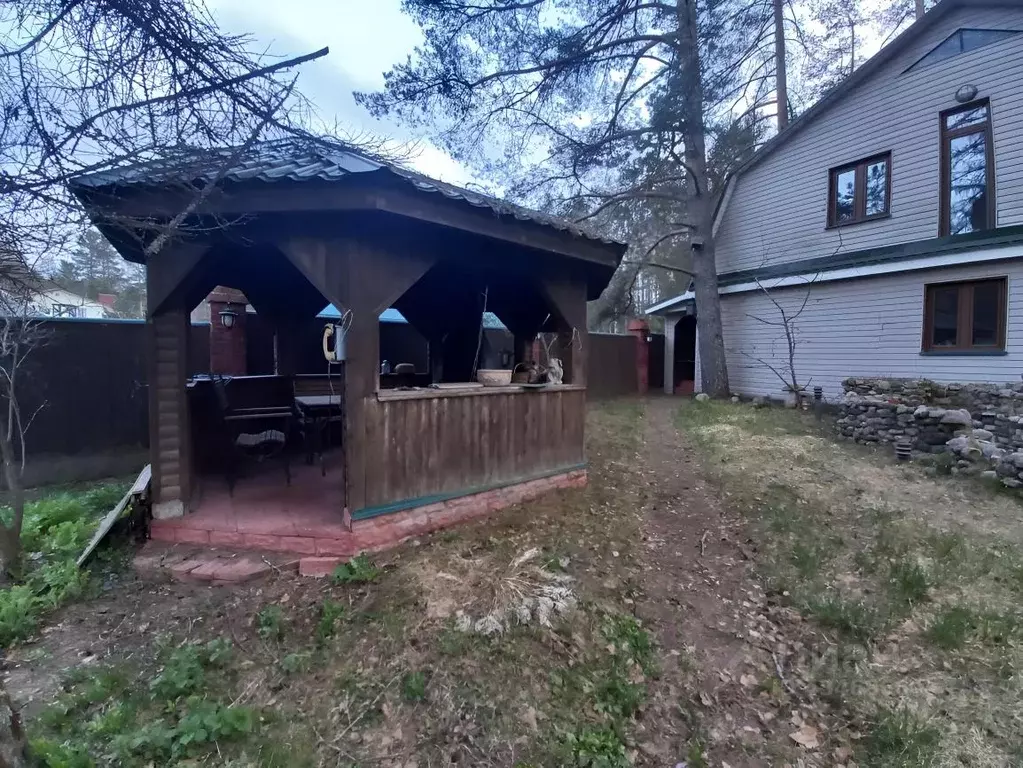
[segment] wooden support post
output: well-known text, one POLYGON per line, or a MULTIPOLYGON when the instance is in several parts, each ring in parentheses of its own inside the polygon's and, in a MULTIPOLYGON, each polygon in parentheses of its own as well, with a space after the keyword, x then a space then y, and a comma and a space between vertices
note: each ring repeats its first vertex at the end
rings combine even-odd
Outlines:
POLYGON ((543 281, 544 290, 560 318, 558 346, 558 354, 561 358, 565 369, 565 383, 582 386, 586 386, 586 357, 588 353, 588 339, 585 284, 578 280, 548 278, 543 281))
POLYGON ((521 335, 515 335, 513 343, 514 345, 514 363, 527 362, 531 359, 533 337, 529 337, 521 335))
POLYGON ((664 319, 664 379, 663 386, 665 394, 673 394, 675 385, 674 374, 674 362, 676 327, 679 319, 679 315, 666 315, 664 319))
POLYGON ((150 448, 152 470, 153 516, 158 519, 181 516, 188 510, 192 488, 191 443, 190 417, 187 396, 189 313, 182 306, 156 313, 148 320, 150 361, 149 392, 150 448))
POLYGON ((208 257, 208 246, 184 241, 170 241, 160 251, 151 257, 147 265, 147 312, 151 316, 167 308, 180 304, 186 306, 190 309, 204 297, 213 286, 203 286, 203 273, 207 265, 202 261, 208 257))
POLYGON ((356 239, 295 239, 280 243, 279 247, 325 298, 341 311, 349 311, 351 315, 346 341, 344 414, 345 418, 346 506, 349 513, 366 506, 366 472, 377 469, 368 463, 367 413, 375 408, 375 399, 379 378, 379 314, 404 294, 435 263, 436 257, 409 253, 391 244, 366 242, 356 239))
POLYGON ((431 377, 431 383, 439 383, 444 381, 444 367, 443 362, 444 354, 443 341, 441 337, 434 337, 429 340, 428 344, 429 366, 429 370, 431 377))
POLYGON ((299 324, 292 318, 273 318, 274 336, 275 373, 282 376, 293 375, 297 372, 297 367, 299 336, 299 324))
POLYGON ((695 336, 694 345, 695 351, 694 378, 695 376, 694 393, 698 393, 702 392, 702 377, 700 356, 699 349, 699 323, 697 319, 694 332, 695 336))

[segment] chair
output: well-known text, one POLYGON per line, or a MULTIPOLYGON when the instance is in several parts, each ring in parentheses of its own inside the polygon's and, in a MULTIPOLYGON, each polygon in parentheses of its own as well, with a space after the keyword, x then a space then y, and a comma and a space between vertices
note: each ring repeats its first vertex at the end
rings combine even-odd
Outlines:
POLYGON ((228 390, 230 380, 218 376, 213 383, 217 402, 224 448, 225 472, 229 490, 232 495, 239 475, 239 469, 243 459, 259 463, 277 457, 282 459, 287 485, 291 484, 290 460, 287 449, 288 437, 295 425, 295 410, 291 403, 276 403, 259 406, 237 407, 232 405, 228 390))
POLYGON ((302 432, 307 464, 312 464, 315 456, 319 458, 322 477, 326 475, 326 465, 324 457, 324 447, 331 425, 344 423, 342 403, 343 383, 343 372, 340 376, 296 375, 293 379, 293 394, 300 427, 302 432))

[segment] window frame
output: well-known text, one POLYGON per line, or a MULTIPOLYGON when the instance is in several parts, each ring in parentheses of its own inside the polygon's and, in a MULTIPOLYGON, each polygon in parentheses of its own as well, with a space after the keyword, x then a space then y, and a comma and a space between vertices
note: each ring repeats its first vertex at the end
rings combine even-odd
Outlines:
POLYGON ((828 174, 827 228, 837 228, 890 217, 891 213, 892 173, 892 151, 888 150, 859 160, 830 168, 828 174), (886 164, 885 207, 883 211, 867 215, 866 210, 866 185, 867 167, 883 160, 886 164), (837 218, 837 180, 839 175, 850 170, 855 170, 854 194, 853 203, 854 215, 852 219, 839 222, 837 218))
POLYGON ((939 237, 951 237, 951 140, 981 132, 985 133, 985 172, 987 203, 987 226, 982 231, 987 231, 996 228, 995 186, 993 136, 993 118, 990 100, 986 97, 940 112, 939 117, 940 174, 939 179, 940 188, 939 209, 939 237), (947 118, 959 113, 974 110, 984 106, 988 118, 983 125, 976 124, 950 130, 946 128, 947 118))
POLYGON ((1007 276, 997 276, 963 280, 948 281, 924 284, 924 310, 921 347, 921 352, 927 354, 1005 354, 1006 347, 1008 282, 1007 276), (999 286, 997 315, 996 345, 976 345, 972 344, 973 323, 974 291, 977 285, 995 283, 999 286), (958 288, 956 330, 957 337, 955 346, 934 346, 933 341, 934 319, 934 302, 933 297, 936 290, 952 288, 958 288))
POLYGON ((939 42, 903 71, 906 74, 915 70, 934 66, 957 56, 968 54, 988 46, 1001 43, 1022 32, 1023 30, 1013 29, 1003 29, 972 27, 960 27, 939 42), (986 42, 969 49, 965 48, 965 33, 977 33, 975 32, 989 33, 987 32, 1005 33, 1001 40, 986 42), (928 61, 929 57, 942 46, 954 37, 958 37, 960 50, 953 54, 936 60, 928 61))

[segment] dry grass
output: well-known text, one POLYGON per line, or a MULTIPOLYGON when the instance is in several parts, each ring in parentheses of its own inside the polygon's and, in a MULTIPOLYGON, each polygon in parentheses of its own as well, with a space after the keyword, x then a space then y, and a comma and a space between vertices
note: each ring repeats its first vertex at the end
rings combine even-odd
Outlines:
POLYGON ((781 601, 798 610, 810 623, 793 631, 802 647, 797 674, 804 675, 817 698, 833 709, 835 730, 852 732, 859 765, 922 767, 932 765, 1011 766, 1023 761, 1023 621, 1019 605, 1023 594, 1023 507, 1016 498, 975 482, 931 476, 923 467, 897 465, 890 454, 835 441, 821 424, 802 413, 711 403, 685 406, 678 422, 706 452, 707 464, 728 499, 746 511, 758 544, 760 573, 781 601))

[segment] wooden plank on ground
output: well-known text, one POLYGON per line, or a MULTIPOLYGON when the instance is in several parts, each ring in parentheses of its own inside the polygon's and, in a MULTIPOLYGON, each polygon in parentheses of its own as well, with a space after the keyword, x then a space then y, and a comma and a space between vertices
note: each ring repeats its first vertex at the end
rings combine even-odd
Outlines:
POLYGON ((92 555, 98 545, 111 529, 121 516, 131 499, 146 492, 151 481, 151 465, 147 464, 140 473, 132 486, 124 495, 115 507, 111 509, 101 521, 93 537, 77 560, 77 566, 81 567, 86 560, 92 555))

